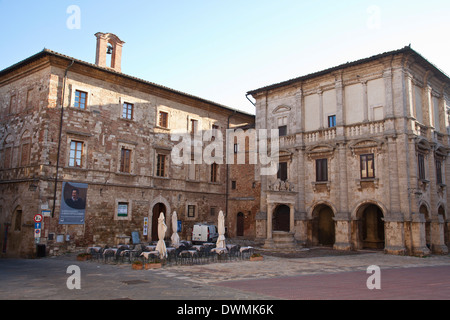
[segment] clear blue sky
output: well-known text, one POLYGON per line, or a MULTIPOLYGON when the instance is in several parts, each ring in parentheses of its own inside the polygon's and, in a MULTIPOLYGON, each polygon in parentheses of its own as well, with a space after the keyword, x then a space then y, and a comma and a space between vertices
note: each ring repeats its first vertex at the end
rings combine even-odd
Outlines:
POLYGON ((411 43, 412 48, 450 75, 450 43, 448 39, 450 28, 450 0, 411 1, 395 0, 386 1, 344 0, 338 1, 268 0, 138 0, 90 0, 33 0, 0 0, 0 25, 1 35, 0 70, 47 48, 91 63, 95 62, 95 32, 112 32, 126 42, 123 49, 122 72, 134 76, 254 114, 254 108, 244 96, 247 91, 388 51, 399 49, 411 43), (72 5, 80 7, 80 29, 67 28, 67 20, 73 15, 66 10, 72 5))

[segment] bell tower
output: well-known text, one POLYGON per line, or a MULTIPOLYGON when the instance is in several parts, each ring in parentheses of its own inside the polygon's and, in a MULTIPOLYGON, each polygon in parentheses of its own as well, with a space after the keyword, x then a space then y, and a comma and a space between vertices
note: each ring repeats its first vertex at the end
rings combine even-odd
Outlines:
POLYGON ((97 39, 96 56, 96 60, 95 64, 102 67, 110 68, 118 72, 121 72, 121 63, 122 49, 124 42, 120 40, 117 36, 111 33, 103 33, 99 32, 95 34, 97 39), (107 55, 111 54, 111 62, 109 66, 107 62, 107 55))

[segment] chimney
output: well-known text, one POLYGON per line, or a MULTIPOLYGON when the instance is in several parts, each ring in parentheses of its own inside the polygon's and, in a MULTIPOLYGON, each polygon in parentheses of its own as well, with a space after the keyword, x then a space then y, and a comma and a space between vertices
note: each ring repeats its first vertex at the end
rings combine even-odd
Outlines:
POLYGON ((121 72, 121 63, 122 49, 124 42, 120 40, 117 36, 111 33, 103 33, 99 32, 94 35, 97 37, 96 60, 95 64, 101 67, 110 68, 118 72, 121 72), (111 66, 107 65, 107 55, 111 53, 111 66))

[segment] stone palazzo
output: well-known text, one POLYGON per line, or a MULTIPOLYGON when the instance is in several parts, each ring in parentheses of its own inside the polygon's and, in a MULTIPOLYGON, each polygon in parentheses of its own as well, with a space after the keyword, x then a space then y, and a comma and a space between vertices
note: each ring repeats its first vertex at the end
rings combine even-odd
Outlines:
POLYGON ((260 212, 256 216, 256 235, 270 247, 283 247, 296 245, 311 246, 323 245, 345 250, 384 249, 387 253, 421 255, 431 253, 448 253, 449 237, 449 194, 447 184, 450 180, 449 133, 450 79, 410 47, 405 48, 389 52, 248 92, 255 99, 256 117, 256 128, 278 129, 280 137, 279 170, 276 176, 261 176, 260 212))

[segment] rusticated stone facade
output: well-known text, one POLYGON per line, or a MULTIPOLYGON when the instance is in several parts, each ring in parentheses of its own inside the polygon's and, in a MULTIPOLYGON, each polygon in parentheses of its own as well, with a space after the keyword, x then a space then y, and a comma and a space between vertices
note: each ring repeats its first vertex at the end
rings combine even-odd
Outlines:
MULTIPOLYGON (((181 225, 180 238, 189 240, 193 223, 198 222, 217 223, 218 212, 227 208, 226 180, 227 170, 224 163, 214 166, 207 164, 177 164, 172 161, 172 150, 177 141, 171 141, 171 133, 182 131, 198 134, 211 129, 220 130, 224 136, 227 128, 254 123, 254 116, 193 96, 123 74, 120 69, 122 41, 114 35, 98 33, 97 64, 91 64, 47 50, 43 51, 0 72, 0 244, 2 256, 35 256, 38 243, 49 255, 92 245, 113 245, 132 241, 132 232, 137 231, 141 241, 156 240, 155 225, 160 212, 165 212, 168 228, 167 239, 172 235, 171 216, 175 210, 181 225), (86 185, 84 219, 74 224, 67 224, 60 213, 63 199, 62 190, 63 183, 86 185), (40 238, 35 241, 35 225, 33 218, 37 213, 44 216, 40 238), (112 62, 110 66, 105 65, 108 42, 111 46, 112 62), (148 219, 148 233, 144 235, 144 219, 148 219)), ((249 236, 255 233, 246 229, 249 236)))
POLYGON ((447 187, 450 180, 449 135, 450 79, 411 48, 404 48, 248 92, 256 99, 256 128, 280 129, 280 169, 286 173, 276 176, 261 176, 261 194, 260 211, 256 224, 257 236, 265 239, 268 247, 278 246, 276 236, 281 232, 288 233, 301 245, 332 245, 336 248, 346 250, 366 248, 378 248, 390 253, 419 255, 448 252, 450 219, 448 206, 450 194, 447 187))

